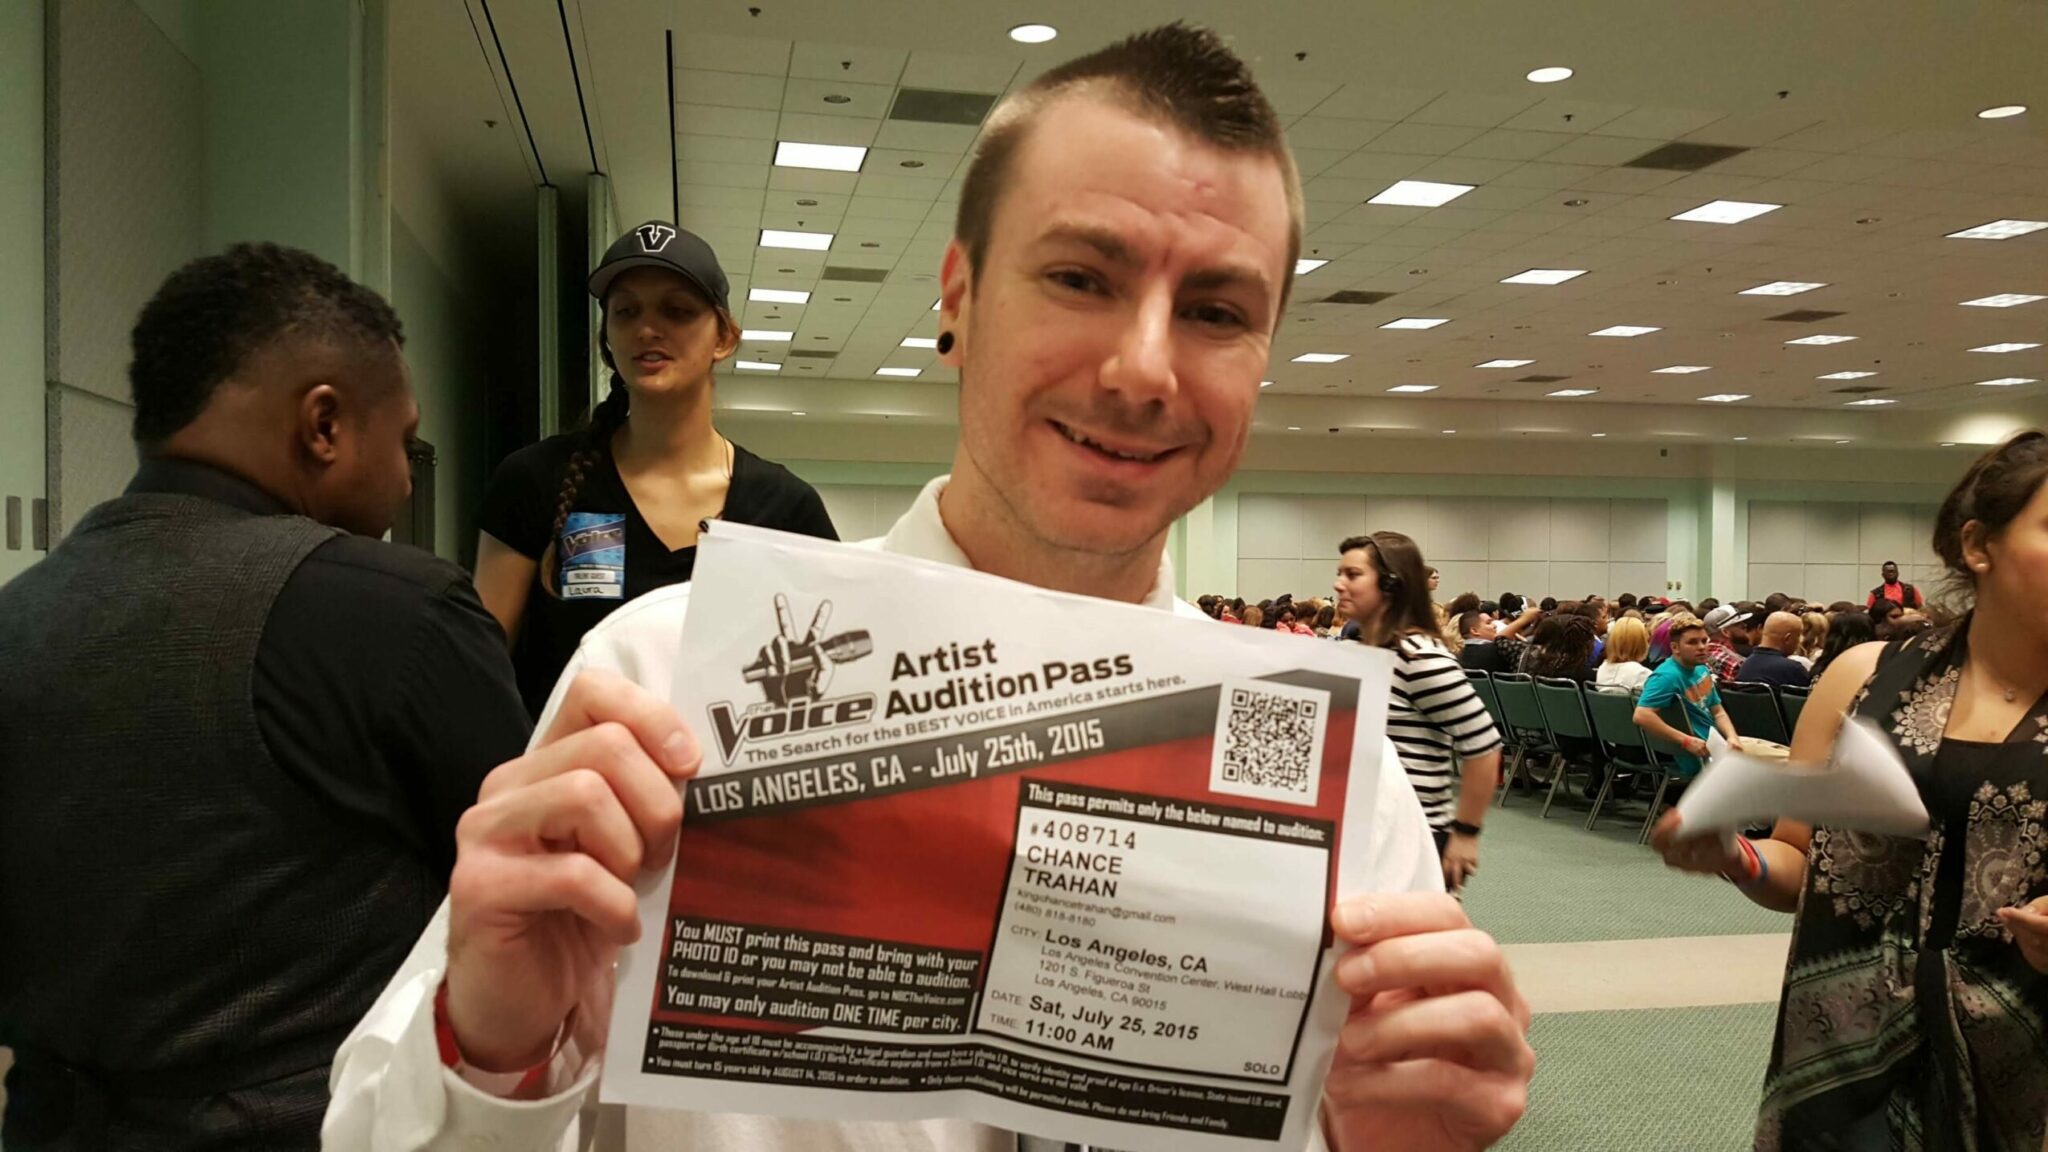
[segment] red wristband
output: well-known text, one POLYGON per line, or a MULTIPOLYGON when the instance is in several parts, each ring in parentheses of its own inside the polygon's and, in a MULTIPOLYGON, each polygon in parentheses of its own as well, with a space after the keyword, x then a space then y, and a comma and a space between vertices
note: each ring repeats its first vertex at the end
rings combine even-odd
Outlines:
MULTIPOLYGON (((444 1066, 459 1073, 468 1072, 473 1075, 480 1071, 467 1063, 461 1053, 447 1008, 448 989, 445 980, 437 988, 434 1004, 434 1019, 438 1053, 444 1066)), ((543 1094, 549 1068, 553 1061, 552 1055, 523 1072, 509 1091, 501 1094, 507 1099, 522 1100, 536 1099, 543 1094)))

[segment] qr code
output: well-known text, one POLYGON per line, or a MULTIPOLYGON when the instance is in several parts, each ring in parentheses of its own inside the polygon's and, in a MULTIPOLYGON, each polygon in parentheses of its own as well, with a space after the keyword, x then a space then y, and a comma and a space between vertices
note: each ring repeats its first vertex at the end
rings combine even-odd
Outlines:
POLYGON ((1208 787, 1215 792, 1311 806, 1316 804, 1329 708, 1329 694, 1323 690, 1262 680, 1232 680, 1222 683, 1208 787))

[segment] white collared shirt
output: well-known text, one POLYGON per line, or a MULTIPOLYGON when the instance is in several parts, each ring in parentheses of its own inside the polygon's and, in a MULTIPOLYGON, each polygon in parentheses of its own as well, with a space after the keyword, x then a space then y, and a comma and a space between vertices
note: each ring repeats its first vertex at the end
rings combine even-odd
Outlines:
MULTIPOLYGON (((1017 1152, 1016 1136, 970 1122, 843 1123, 635 1108, 586 1109, 601 1065, 602 1035, 609 1016, 609 988, 587 998, 549 1080, 561 1090, 540 1101, 507 1101, 485 1093, 442 1065, 435 1036, 433 1002, 447 963, 448 906, 445 900, 400 968, 337 1053, 329 1079, 332 1097, 323 1127, 323 1147, 331 1152, 409 1152, 416 1149, 492 1149, 504 1152, 571 1152, 580 1146, 581 1114, 596 1117, 596 1148, 644 1152, 1017 1152)), ((568 684, 586 667, 614 670, 663 699, 669 698, 677 644, 688 609, 689 584, 653 591, 624 605, 586 634, 536 726, 536 738, 550 727, 568 684)), ((1373 858, 1370 871, 1383 891, 1442 891, 1441 871, 1423 811, 1403 771, 1386 771, 1380 780, 1368 834, 1373 858)), ((940 518, 938 498, 949 477, 932 480, 886 536, 857 545, 966 567, 970 564, 940 518)), ((1162 555, 1157 580, 1142 603, 1195 618, 1203 613, 1175 596, 1171 561, 1162 555)), ((1380 763, 1398 766, 1398 753, 1388 745, 1380 763)))

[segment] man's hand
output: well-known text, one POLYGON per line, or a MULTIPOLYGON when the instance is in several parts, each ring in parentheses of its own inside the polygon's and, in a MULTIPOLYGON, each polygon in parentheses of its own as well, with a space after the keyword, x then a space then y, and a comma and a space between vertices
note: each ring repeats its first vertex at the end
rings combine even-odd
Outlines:
POLYGON ((1454 893, 1461 890, 1466 878, 1478 871, 1479 846, 1477 837, 1452 832, 1449 837, 1442 859, 1442 868, 1446 889, 1454 893))
POLYGON ((683 815, 677 782, 694 774, 702 757, 693 736, 669 704, 614 673, 587 670, 572 683, 552 724, 526 755, 501 765, 484 779, 477 803, 457 824, 457 861, 450 880, 448 1012, 465 1060, 485 1071, 519 1071, 544 1061, 562 1023, 596 981, 607 979, 619 947, 638 938, 637 900, 631 885, 641 867, 666 862, 683 815))
POLYGON ((2027 962, 2040 973, 2048 974, 2048 896, 2042 896, 2023 906, 2002 908, 1996 912, 2000 922, 2013 936, 2027 962))
POLYGON ((1531 1015, 1493 938, 1472 928, 1462 908, 1448 896, 1428 893, 1379 894, 1345 903, 1332 916, 1337 935, 1359 947, 1339 962, 1336 977, 1353 1002, 1325 1088, 1326 1128, 1335 1152, 1397 1149, 1404 1152, 1460 1152, 1488 1147, 1512 1128, 1524 1112, 1536 1058, 1525 1037, 1531 1015))
POLYGON ((1664 813, 1651 833, 1650 844, 1663 858, 1667 866, 1683 871, 1726 877, 1740 874, 1747 864, 1747 858, 1738 846, 1730 844, 1722 833, 1710 830, 1702 834, 1692 835, 1681 834, 1679 814, 1675 808, 1664 813))

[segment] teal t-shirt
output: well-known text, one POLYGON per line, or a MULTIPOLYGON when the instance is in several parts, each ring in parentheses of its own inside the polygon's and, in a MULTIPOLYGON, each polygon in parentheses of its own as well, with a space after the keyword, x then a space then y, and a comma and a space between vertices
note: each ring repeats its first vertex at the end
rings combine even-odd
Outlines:
MULTIPOLYGON (((1721 704, 1711 667, 1703 663, 1687 671, 1675 657, 1659 663, 1645 684, 1637 702, 1640 707, 1661 710, 1675 699, 1680 700, 1690 734, 1701 740, 1707 739, 1713 730, 1713 713, 1721 704)), ((1679 752, 1675 757, 1680 773, 1687 775, 1697 774, 1701 767, 1700 759, 1679 752)))

